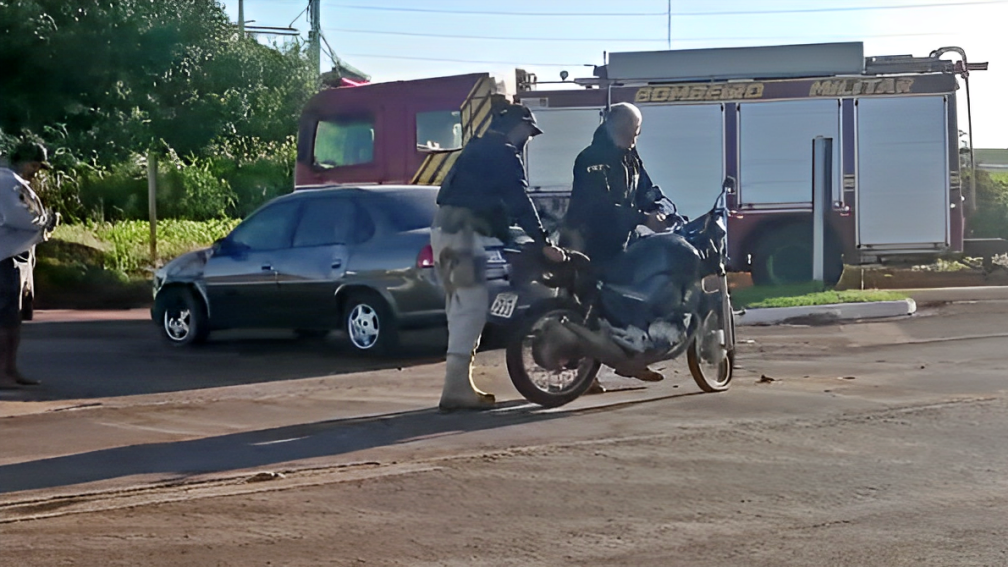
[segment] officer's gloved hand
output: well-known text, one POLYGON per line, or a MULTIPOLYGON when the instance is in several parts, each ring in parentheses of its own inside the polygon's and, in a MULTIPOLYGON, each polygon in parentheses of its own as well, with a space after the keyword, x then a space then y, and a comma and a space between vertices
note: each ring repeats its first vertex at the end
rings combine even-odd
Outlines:
POLYGON ((676 214, 671 214, 666 219, 666 225, 673 230, 677 230, 689 222, 689 220, 687 216, 676 214))
POLYGON ((542 249, 544 257, 548 260, 555 263, 560 263, 565 262, 568 258, 566 251, 552 244, 548 243, 542 249))
POLYGON ((665 231, 668 227, 666 223, 667 216, 664 212, 656 211, 655 212, 647 213, 644 224, 647 228, 656 233, 665 231))

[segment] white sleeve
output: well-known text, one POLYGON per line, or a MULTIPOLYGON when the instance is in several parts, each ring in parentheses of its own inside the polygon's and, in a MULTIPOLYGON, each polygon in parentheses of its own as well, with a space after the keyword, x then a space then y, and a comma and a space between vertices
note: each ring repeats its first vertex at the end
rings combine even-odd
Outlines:
POLYGON ((9 169, 0 168, 0 258, 7 258, 28 250, 33 245, 45 239, 45 229, 50 213, 44 209, 39 198, 26 182, 9 169))

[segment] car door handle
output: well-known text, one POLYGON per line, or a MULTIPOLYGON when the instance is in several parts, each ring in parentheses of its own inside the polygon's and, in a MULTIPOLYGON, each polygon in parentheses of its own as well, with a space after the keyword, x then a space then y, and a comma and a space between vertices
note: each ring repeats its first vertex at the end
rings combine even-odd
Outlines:
POLYGON ((343 262, 341 259, 337 259, 332 261, 331 268, 334 269, 340 269, 342 266, 343 262))
POLYGON ((264 271, 272 271, 272 269, 273 269, 271 264, 264 264, 260 267, 264 271))

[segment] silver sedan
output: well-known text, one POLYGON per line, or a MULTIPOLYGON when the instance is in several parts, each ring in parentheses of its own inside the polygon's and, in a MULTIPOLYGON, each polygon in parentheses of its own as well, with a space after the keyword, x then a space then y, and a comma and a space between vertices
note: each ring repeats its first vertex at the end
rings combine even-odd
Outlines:
MULTIPOLYGON (((171 344, 183 345, 203 342, 212 330, 239 328, 289 328, 304 336, 323 335, 334 329, 344 330, 354 350, 384 354, 396 348, 400 329, 445 326, 444 293, 434 275, 429 228, 436 210, 436 187, 387 185, 299 190, 268 202, 210 248, 183 254, 155 272, 152 317, 171 344)), ((507 265, 500 249, 492 249, 487 268, 492 290, 506 287, 507 265)))

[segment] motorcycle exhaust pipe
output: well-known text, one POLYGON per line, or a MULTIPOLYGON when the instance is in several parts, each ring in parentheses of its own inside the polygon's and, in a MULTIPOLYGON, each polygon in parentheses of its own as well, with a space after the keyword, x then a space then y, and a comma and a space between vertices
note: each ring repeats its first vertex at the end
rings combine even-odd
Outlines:
POLYGON ((540 367, 552 372, 560 371, 571 361, 580 359, 584 356, 581 338, 556 319, 548 319, 543 324, 537 336, 532 345, 532 355, 535 362, 540 367))
POLYGON ((664 359, 663 353, 646 353, 636 356, 630 354, 609 338, 578 323, 570 320, 560 321, 551 319, 544 322, 539 335, 532 345, 532 354, 537 366, 553 372, 564 370, 569 362, 586 357, 593 358, 610 367, 621 370, 626 375, 632 375, 635 370, 640 370, 657 361, 664 359))
POLYGON ((590 356, 601 361, 605 365, 612 367, 619 367, 624 365, 629 359, 625 351, 610 339, 573 321, 566 321, 563 325, 567 331, 575 335, 579 340, 583 356, 590 356))

